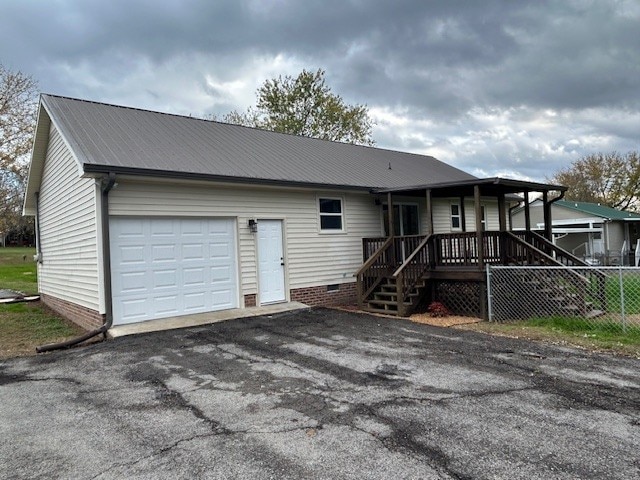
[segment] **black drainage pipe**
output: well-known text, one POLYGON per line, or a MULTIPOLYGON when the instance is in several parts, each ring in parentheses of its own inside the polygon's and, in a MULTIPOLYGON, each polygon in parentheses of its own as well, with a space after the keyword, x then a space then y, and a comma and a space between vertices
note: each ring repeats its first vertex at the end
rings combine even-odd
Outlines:
POLYGON ((103 259, 104 282, 105 296, 105 323, 97 329, 88 332, 80 336, 60 343, 48 344, 36 347, 38 353, 61 349, 68 348, 88 340, 96 336, 101 335, 106 339, 106 333, 112 325, 113 321, 113 316, 111 296, 110 252, 109 239, 109 222, 108 193, 114 186, 116 177, 114 173, 110 172, 103 183, 101 207, 103 259))

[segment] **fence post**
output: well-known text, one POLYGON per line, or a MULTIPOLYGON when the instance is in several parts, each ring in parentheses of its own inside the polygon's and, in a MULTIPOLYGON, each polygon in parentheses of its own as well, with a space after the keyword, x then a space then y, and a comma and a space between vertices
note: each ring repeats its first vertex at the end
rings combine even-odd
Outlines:
POLYGON ((620 296, 621 320, 623 332, 626 333, 626 324, 625 303, 624 286, 622 272, 622 264, 619 267, 619 274, 620 296))
POLYGON ((486 275, 487 291, 487 300, 488 318, 489 322, 493 322, 492 296, 491 279, 491 265, 487 265, 486 275))

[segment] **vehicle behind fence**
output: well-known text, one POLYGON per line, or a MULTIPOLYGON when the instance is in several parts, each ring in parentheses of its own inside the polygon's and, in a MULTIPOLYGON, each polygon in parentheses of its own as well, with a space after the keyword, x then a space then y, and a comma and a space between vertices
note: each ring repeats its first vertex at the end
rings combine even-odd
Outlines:
POLYGON ((617 331, 635 330, 640 329, 640 268, 624 267, 582 267, 492 266, 487 269, 487 287, 489 320, 496 322, 508 322, 520 320, 569 319, 617 331))

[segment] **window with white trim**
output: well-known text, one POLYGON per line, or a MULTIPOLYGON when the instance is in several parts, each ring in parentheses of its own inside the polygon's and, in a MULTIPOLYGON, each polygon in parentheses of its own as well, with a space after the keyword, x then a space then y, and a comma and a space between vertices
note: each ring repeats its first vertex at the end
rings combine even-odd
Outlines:
POLYGON ((487 229, 486 210, 484 205, 481 205, 481 227, 482 231, 486 231, 487 229))
POLYGON ((461 212, 459 204, 451 204, 450 206, 451 226, 452 230, 461 230, 461 212))
POLYGON ((320 228, 321 232, 340 232, 344 231, 343 208, 343 203, 341 198, 333 198, 323 197, 318 199, 319 208, 320 228))

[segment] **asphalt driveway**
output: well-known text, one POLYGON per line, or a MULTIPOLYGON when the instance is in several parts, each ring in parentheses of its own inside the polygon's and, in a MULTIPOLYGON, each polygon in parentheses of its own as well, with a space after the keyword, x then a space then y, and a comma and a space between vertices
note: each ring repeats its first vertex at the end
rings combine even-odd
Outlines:
POLYGON ((208 326, 122 338, 78 349, 0 363, 0 478, 68 478, 91 479, 132 478, 373 478, 496 478, 521 479, 585 478, 640 478, 640 361, 527 342, 331 310, 313 310, 231 321, 208 326))

